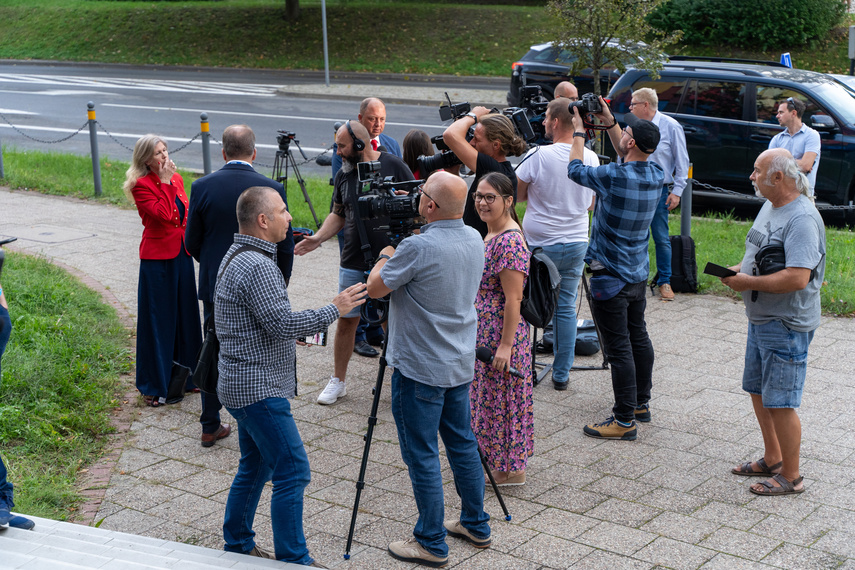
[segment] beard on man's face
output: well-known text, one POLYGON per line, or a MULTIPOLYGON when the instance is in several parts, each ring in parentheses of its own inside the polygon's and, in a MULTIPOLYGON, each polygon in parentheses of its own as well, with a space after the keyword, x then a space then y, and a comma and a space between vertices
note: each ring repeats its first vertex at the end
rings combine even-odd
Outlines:
POLYGON ((344 171, 346 173, 356 169, 357 164, 362 161, 362 157, 360 153, 355 151, 351 153, 346 155, 342 154, 342 168, 344 171))

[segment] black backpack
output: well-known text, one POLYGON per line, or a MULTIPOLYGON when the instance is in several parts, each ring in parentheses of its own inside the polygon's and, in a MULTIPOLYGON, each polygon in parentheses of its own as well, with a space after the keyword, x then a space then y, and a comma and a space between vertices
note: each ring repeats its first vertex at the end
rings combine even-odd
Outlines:
POLYGON ((526 321, 535 327, 543 329, 551 321, 557 305, 560 289, 561 277, 557 268, 553 262, 543 251, 541 247, 536 247, 531 250, 529 275, 525 285, 521 305, 521 314, 526 321))
MULTIPOLYGON (((670 284, 674 292, 687 293, 696 293, 698 289, 698 275, 694 240, 690 236, 672 235, 669 238, 672 250, 672 273, 670 284)), ((658 281, 659 273, 658 270, 653 279, 654 284, 658 281)))

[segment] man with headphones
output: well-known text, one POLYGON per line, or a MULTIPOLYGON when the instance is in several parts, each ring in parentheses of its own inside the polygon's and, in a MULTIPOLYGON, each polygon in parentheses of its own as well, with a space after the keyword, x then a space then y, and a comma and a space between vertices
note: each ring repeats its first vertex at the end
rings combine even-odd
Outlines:
MULTIPOLYGON (((362 244, 357 225, 358 213, 355 209, 356 197, 361 186, 358 179, 357 164, 361 162, 380 161, 380 177, 392 176, 395 181, 413 180, 412 172, 400 158, 385 152, 374 150, 370 144, 371 137, 367 129, 357 121, 347 121, 336 133, 337 154, 342 158, 342 167, 335 176, 332 211, 315 235, 305 238, 295 246, 295 255, 301 256, 312 251, 344 228, 344 234, 339 273, 339 291, 364 280, 368 267, 361 249, 362 244)), ((355 334, 359 321, 359 310, 357 309, 339 318, 334 344, 334 371, 328 384, 318 399, 318 403, 326 405, 335 403, 338 398, 346 395, 345 378, 347 369, 354 347, 355 334)), ((390 242, 385 230, 377 229, 390 223, 386 216, 363 221, 373 257, 377 256, 390 242)))

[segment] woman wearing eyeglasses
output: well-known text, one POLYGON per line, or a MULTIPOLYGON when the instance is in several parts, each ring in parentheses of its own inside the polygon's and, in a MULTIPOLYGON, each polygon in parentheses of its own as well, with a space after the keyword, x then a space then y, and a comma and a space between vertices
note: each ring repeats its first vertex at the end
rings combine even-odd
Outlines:
POLYGON ((531 346, 527 324, 520 315, 520 305, 529 268, 529 252, 514 209, 513 186, 505 173, 491 172, 482 177, 473 194, 476 211, 487 227, 485 242, 485 266, 476 302, 478 317, 477 346, 489 347, 494 356, 492 364, 476 361, 474 379, 470 389, 472 427, 498 486, 524 485, 527 459, 533 454, 533 415, 531 346), (510 374, 509 367, 521 373, 523 378, 510 374))

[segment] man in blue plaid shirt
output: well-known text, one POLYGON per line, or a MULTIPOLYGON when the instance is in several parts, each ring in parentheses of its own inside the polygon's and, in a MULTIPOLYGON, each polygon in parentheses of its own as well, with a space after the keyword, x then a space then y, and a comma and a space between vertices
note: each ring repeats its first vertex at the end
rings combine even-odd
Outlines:
POLYGON ((320 309, 292 312, 283 276, 276 263, 277 243, 285 239, 291 218, 280 194, 271 188, 257 186, 245 190, 237 201, 237 214, 240 232, 224 258, 218 274, 214 305, 215 326, 220 343, 218 398, 238 423, 241 458, 226 504, 224 526, 225 550, 305 565, 312 565, 303 530, 303 491, 310 481, 308 458, 291 412, 289 399, 296 394, 295 339, 323 331, 341 315, 364 302, 365 284, 357 284, 339 293, 330 304, 320 309), (273 483, 271 511, 275 556, 260 549, 254 542, 253 520, 264 484, 271 479, 273 483))
MULTIPOLYGON (((622 130, 601 97, 602 112, 594 115, 605 125, 610 125, 607 133, 624 162, 593 167, 582 164, 584 144, 573 144, 567 173, 571 180, 595 191, 596 201, 589 244, 585 259, 591 273, 592 308, 610 365, 615 400, 613 415, 602 422, 590 424, 584 427, 584 433, 591 437, 606 439, 635 440, 637 436, 636 421, 649 422, 651 417, 648 403, 651 395, 654 352, 644 321, 646 285, 649 272, 648 250, 649 230, 663 188, 664 172, 660 166, 648 159, 659 143, 660 135, 658 127, 653 123, 630 114, 625 115, 627 126, 622 130)), ((585 139, 584 124, 577 107, 573 107, 574 138, 585 139)))

